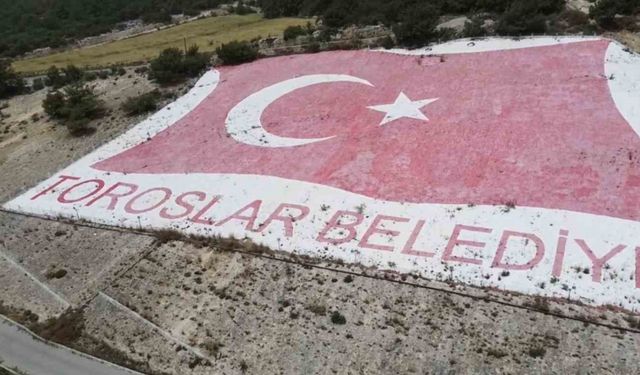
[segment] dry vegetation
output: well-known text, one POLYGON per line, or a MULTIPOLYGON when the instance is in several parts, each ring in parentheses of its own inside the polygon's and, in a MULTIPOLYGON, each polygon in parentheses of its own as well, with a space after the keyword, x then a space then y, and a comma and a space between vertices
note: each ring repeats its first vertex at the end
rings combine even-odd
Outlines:
POLYGON ((44 71, 53 65, 61 67, 71 64, 83 67, 92 67, 146 61, 157 56, 163 50, 171 47, 184 48, 185 38, 188 45, 198 45, 201 51, 212 51, 222 44, 235 40, 250 40, 271 35, 281 35, 288 26, 306 25, 308 19, 293 18, 263 19, 259 14, 235 15, 206 18, 151 33, 100 45, 83 48, 31 59, 16 61, 13 66, 17 72, 24 73, 44 71))

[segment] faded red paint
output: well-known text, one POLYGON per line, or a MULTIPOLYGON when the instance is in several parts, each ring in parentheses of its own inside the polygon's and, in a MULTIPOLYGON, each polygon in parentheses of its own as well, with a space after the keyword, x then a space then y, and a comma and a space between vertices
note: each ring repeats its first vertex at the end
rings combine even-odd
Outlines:
POLYGON ((396 237, 402 233, 397 230, 386 228, 394 223, 406 223, 410 221, 410 219, 385 215, 377 215, 363 236, 359 243, 359 247, 383 251, 394 251, 394 247, 380 243, 371 243, 371 236, 378 235, 386 236, 388 243, 390 238, 396 237))
POLYGON ((253 230, 260 208, 262 204, 262 200, 255 200, 239 210, 228 217, 217 223, 216 226, 222 226, 226 224, 231 221, 236 220, 242 222, 246 222, 245 227, 246 230, 253 230))
MULTIPOLYGON (((442 262, 482 266, 492 257, 491 267, 501 269, 524 272, 533 270, 541 264, 546 250, 553 251, 551 246, 547 247, 539 234, 461 224, 454 224, 449 236, 443 236, 443 232, 434 232, 425 227, 426 220, 381 214, 375 214, 370 223, 365 223, 365 215, 358 212, 337 209, 325 224, 318 227, 316 240, 323 245, 328 244, 339 245, 355 240, 362 251, 387 251, 406 255, 430 258, 438 256, 442 262), (448 238, 442 252, 436 248, 433 252, 414 248, 418 236, 448 238), (523 243, 535 248, 535 252, 527 252, 523 255, 523 243), (400 237, 408 238, 404 245, 397 243, 400 237), (496 248, 487 244, 499 238, 496 248), (514 238, 520 240, 520 244, 512 242, 514 238), (474 256, 464 256, 465 252, 474 256)), ((294 237, 296 233, 296 223, 314 217, 310 207, 304 205, 282 202, 268 212, 262 207, 263 199, 253 199, 241 208, 233 207, 220 208, 215 205, 224 198, 219 195, 210 195, 201 191, 175 192, 166 187, 150 188, 132 197, 132 192, 138 189, 137 185, 124 182, 116 182, 110 185, 99 179, 89 179, 82 181, 77 177, 63 175, 54 183, 36 195, 36 199, 45 199, 44 195, 52 195, 62 204, 92 204, 97 209, 109 211, 123 207, 125 214, 136 217, 144 213, 170 220, 181 220, 193 214, 188 220, 197 224, 210 226, 241 225, 247 230, 264 231, 277 231, 287 237, 294 237), (266 217, 266 221, 254 229, 258 217, 266 217), (225 218, 215 223, 208 215, 225 218), (117 191, 124 186, 126 191, 117 191), (277 221, 282 225, 272 226, 277 221)), ((561 278, 568 243, 574 244, 573 251, 582 252, 591 265, 588 269, 593 283, 603 283, 603 270, 612 259, 635 250, 635 287, 640 289, 640 247, 622 243, 607 249, 593 248, 583 239, 570 237, 570 232, 562 228, 558 233, 553 264, 550 277, 561 278)), ((547 238, 547 245, 554 245, 547 238)))
POLYGON ((136 215, 152 211, 164 205, 172 196, 172 192, 169 188, 161 187, 149 189, 137 195, 129 200, 124 207, 125 212, 136 215), (148 199, 152 200, 151 204, 146 206, 142 203, 138 202, 143 202, 148 199), (153 198, 157 198, 157 191, 163 194, 157 201, 153 202, 153 198))
POLYGON ((92 206, 97 202, 105 198, 109 199, 109 204, 107 209, 114 210, 118 203, 119 199, 132 195, 139 187, 139 185, 119 182, 110 187, 106 190, 93 199, 86 203, 86 206, 92 206), (121 186, 127 189, 124 191, 118 192, 118 190, 121 186))
POLYGON ((261 232, 265 230, 275 221, 281 222, 284 227, 286 237, 292 237, 294 232, 294 222, 304 219, 309 214, 310 210, 308 207, 295 204, 280 204, 276 210, 260 225, 256 231, 261 232), (293 210, 297 211, 297 215, 285 214, 285 210, 293 210))
POLYGON ((600 283, 602 279, 602 269, 607 262, 620 253, 628 246, 620 243, 604 255, 600 257, 596 256, 591 248, 587 245, 585 240, 580 239, 576 239, 575 241, 587 256, 590 260, 593 266, 591 272, 593 281, 600 283))
POLYGON ((496 254, 492 264, 492 267, 508 270, 529 270, 534 268, 543 259, 545 252, 545 247, 543 241, 535 234, 505 230, 500 240, 496 254), (531 242, 536 248, 534 256, 527 262, 523 264, 512 264, 504 261, 505 253, 507 252, 509 240, 514 237, 518 237, 526 240, 526 243, 531 242))
POLYGON ((57 202, 65 204, 76 203, 84 200, 92 196, 100 191, 105 185, 104 180, 98 179, 90 179, 73 185, 65 190, 57 197, 57 202), (69 195, 76 191, 81 189, 77 188, 84 187, 84 185, 94 185, 93 190, 83 195, 78 196, 70 198, 69 195))
POLYGON ((80 180, 80 177, 61 175, 58 181, 30 198, 30 200, 35 200, 53 191, 59 186, 64 183, 68 180, 80 180))
POLYGON ((166 206, 161 210, 159 214, 161 218, 175 220, 189 216, 193 211, 195 209, 194 205, 187 200, 188 197, 193 197, 199 202, 203 202, 206 198, 206 193, 199 191, 193 191, 180 194, 175 200, 176 205, 183 209, 183 212, 179 213, 172 213, 166 206))
POLYGON ((443 260, 469 264, 482 265, 482 260, 473 258, 463 257, 464 256, 454 254, 455 249, 459 246, 463 246, 469 248, 483 249, 486 244, 485 242, 465 240, 460 238, 462 231, 465 231, 488 234, 492 232, 492 229, 488 228, 463 225, 456 225, 453 230, 453 232, 444 250, 443 260))
POLYGON ((519 205, 586 212, 640 220, 640 185, 638 177, 640 140, 618 112, 609 92, 604 70, 604 58, 609 42, 602 40, 552 46, 493 52, 464 54, 422 58, 366 51, 346 51, 265 59, 249 64, 221 69, 220 86, 198 107, 174 126, 156 136, 152 140, 94 166, 99 170, 133 173, 223 173, 268 175, 327 185, 379 199, 398 201, 461 204, 502 204, 512 200, 519 205), (227 136, 224 122, 229 110, 248 96, 263 88, 294 77, 310 74, 348 74, 370 81, 375 87, 345 82, 316 85, 300 89, 277 100, 263 113, 262 124, 272 134, 297 138, 337 137, 319 143, 291 148, 269 148, 244 145, 227 136), (384 114, 366 107, 392 103, 401 91, 413 99, 440 98, 422 109, 430 122, 404 118, 379 127, 384 114))
POLYGON ((316 241, 337 245, 347 243, 356 238, 357 234, 357 227, 364 221, 364 215, 357 212, 342 210, 338 210, 317 237, 316 241), (334 230, 340 230, 340 238, 330 237, 329 233, 334 230))
POLYGON ((403 254, 416 256, 429 257, 434 257, 435 253, 428 251, 419 250, 414 248, 414 246, 426 222, 425 220, 419 220, 410 235, 408 240, 403 248, 402 253, 403 254))

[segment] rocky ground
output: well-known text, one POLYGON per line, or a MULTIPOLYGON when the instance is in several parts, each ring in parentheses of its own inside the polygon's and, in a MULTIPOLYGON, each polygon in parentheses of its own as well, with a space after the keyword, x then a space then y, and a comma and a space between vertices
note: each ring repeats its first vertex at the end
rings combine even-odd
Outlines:
MULTIPOLYGON (((459 373, 513 374, 518 373, 598 374, 634 374, 640 372, 640 320, 631 314, 603 308, 590 308, 571 301, 551 301, 501 292, 433 282, 341 264, 321 263, 257 249, 249 244, 230 241, 200 241, 177 238, 173 233, 133 233, 79 223, 44 220, 0 211, 0 313, 22 322, 48 338, 150 374, 213 374, 314 373, 325 374, 408 373, 442 374, 459 373)), ((126 118, 118 107, 125 98, 155 89, 154 85, 130 70, 124 75, 93 83, 110 110, 109 116, 95 123, 96 133, 79 138, 71 137, 65 128, 48 121, 40 106, 44 91, 9 100, 0 128, 0 201, 6 201, 136 124, 141 118, 126 118)), ((175 87, 167 89, 179 94, 187 87, 175 87)))

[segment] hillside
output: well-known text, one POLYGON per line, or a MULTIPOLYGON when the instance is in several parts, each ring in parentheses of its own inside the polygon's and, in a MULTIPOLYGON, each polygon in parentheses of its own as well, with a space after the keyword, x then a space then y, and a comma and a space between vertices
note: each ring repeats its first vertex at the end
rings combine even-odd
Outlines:
POLYGON ((111 31, 120 22, 141 18, 146 22, 167 22, 171 20, 171 14, 197 14, 200 10, 214 8, 223 2, 219 0, 112 0, 107 1, 95 0, 33 0, 15 1, 1 0, 0 5, 0 56, 17 56, 37 48, 63 46, 74 40, 111 31))
POLYGON ((221 44, 234 40, 249 40, 260 37, 266 37, 270 35, 281 35, 285 27, 306 24, 309 20, 297 18, 264 19, 258 14, 241 15, 235 15, 205 18, 148 34, 104 44, 80 49, 76 49, 37 58, 15 61, 14 66, 16 71, 24 73, 47 70, 51 65, 64 66, 71 64, 83 67, 87 66, 91 67, 145 61, 158 55, 161 50, 171 47, 183 48, 185 41, 189 45, 197 44, 201 51, 211 51, 221 44))

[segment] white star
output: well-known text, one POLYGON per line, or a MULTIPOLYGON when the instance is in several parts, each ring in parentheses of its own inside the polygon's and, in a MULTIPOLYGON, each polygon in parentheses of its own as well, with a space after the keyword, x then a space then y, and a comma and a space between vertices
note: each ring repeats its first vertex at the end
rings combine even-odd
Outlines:
POLYGON ((402 91, 393 104, 370 106, 367 108, 386 113, 386 115, 380 124, 381 126, 398 119, 406 117, 424 121, 430 121, 420 109, 429 104, 438 100, 438 98, 413 101, 406 96, 402 91))

